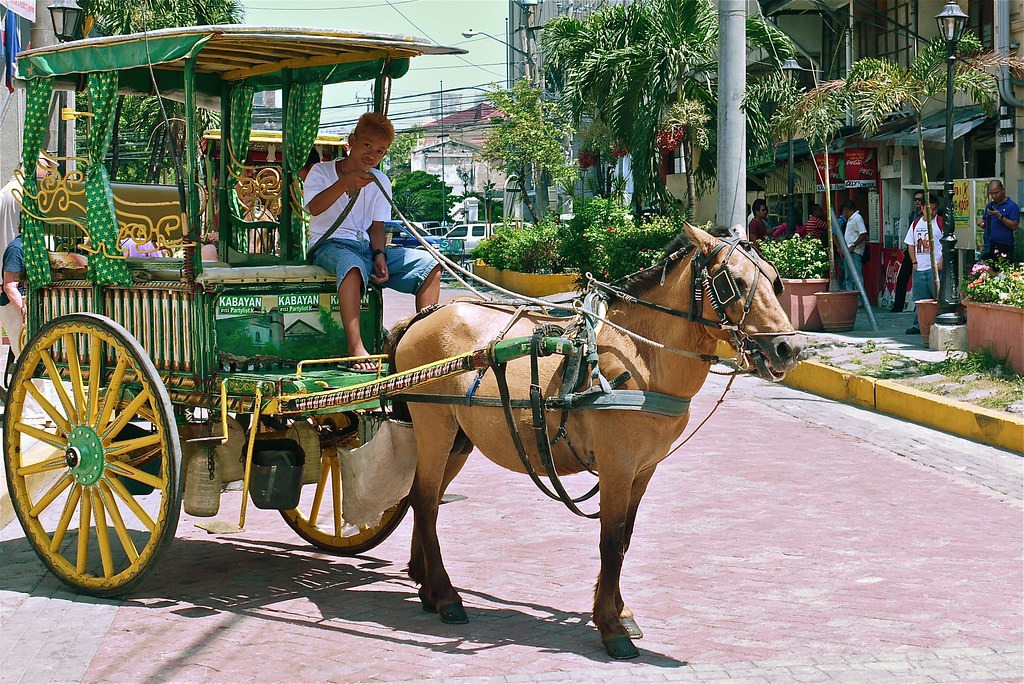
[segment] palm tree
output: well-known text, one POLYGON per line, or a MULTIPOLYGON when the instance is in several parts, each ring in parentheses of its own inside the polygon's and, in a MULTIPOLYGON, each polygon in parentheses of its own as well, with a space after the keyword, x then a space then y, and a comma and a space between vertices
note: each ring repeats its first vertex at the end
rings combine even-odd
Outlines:
MULTIPOLYGON (((547 23, 542 41, 553 84, 562 90, 562 101, 577 125, 588 116, 607 125, 620 147, 629 150, 637 205, 645 198, 662 198, 664 189, 659 174, 657 134, 672 103, 697 103, 706 110, 706 121, 717 122, 716 70, 719 32, 716 8, 707 0, 651 0, 647 2, 606 6, 583 21, 561 16, 547 23)), ((757 15, 747 19, 748 43, 765 49, 778 64, 794 53, 790 39, 757 15)), ((715 155, 703 155, 697 182, 710 183, 715 175, 715 155)), ((714 144, 713 128, 708 128, 708 144, 714 144)))

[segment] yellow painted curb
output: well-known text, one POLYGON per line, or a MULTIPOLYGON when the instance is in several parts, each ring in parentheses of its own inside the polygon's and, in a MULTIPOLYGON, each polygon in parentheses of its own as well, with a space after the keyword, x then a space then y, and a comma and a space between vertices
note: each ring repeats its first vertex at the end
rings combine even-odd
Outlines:
POLYGON ((1000 412, 924 392, 887 380, 876 380, 875 385, 876 410, 994 446, 1000 447, 1020 454, 1024 449, 1024 421, 1000 412))
POLYGON ((474 264, 473 270, 475 274, 501 287, 526 296, 537 297, 575 291, 578 276, 574 274, 534 274, 503 270, 488 266, 478 259, 474 264))
MULTIPOLYGON (((921 391, 893 381, 861 376, 814 361, 802 361, 783 379, 783 384, 821 396, 875 410, 881 413, 938 429, 953 434, 1024 455, 1024 420, 1005 413, 921 391)), ((722 357, 732 357, 736 350, 729 344, 720 340, 715 353, 722 357)))

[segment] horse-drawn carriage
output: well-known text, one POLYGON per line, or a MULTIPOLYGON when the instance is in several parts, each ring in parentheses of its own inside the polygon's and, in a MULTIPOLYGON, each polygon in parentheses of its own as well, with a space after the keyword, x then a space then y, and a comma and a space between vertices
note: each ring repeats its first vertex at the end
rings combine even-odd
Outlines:
POLYGON ((23 157, 30 169, 39 154, 54 88, 87 90, 90 111, 72 113, 88 123, 88 158, 64 160, 64 172, 38 182, 25 177, 22 220, 25 260, 30 286, 27 342, 14 369, 4 419, 4 461, 14 509, 35 552, 59 578, 81 592, 107 597, 128 591, 142 580, 174 534, 183 500, 194 515, 216 514, 222 482, 243 481, 242 528, 249 496, 261 507, 276 508, 298 535, 327 552, 352 555, 374 547, 396 528, 410 503, 416 513, 409 570, 425 607, 450 622, 465 622, 461 601, 444 571, 434 529, 438 502, 473 446, 510 469, 551 478, 549 493, 574 509, 586 498, 567 495, 557 475, 589 470, 599 475, 602 565, 593 617, 612 656, 633 657, 631 617, 618 592, 618 576, 639 500, 654 469, 686 425, 689 401, 710 370, 717 340, 732 341, 743 367, 775 380, 794 363, 799 345, 775 298, 778 275, 740 240, 722 241, 689 227, 660 264, 620 286, 594 284, 572 320, 556 320, 528 300, 505 306, 465 301, 413 319, 398 332, 390 361, 385 358, 381 292, 368 289, 361 314, 362 337, 377 363, 377 375, 348 372, 332 350, 346 349, 331 274, 307 264, 300 170, 317 138, 322 88, 329 83, 374 80, 376 109, 384 110, 389 81, 406 73, 411 56, 459 52, 407 37, 225 26, 172 29, 141 35, 84 40, 22 53, 18 61, 28 95, 23 157), (181 187, 148 189, 111 184, 104 166, 118 91, 182 99, 187 115, 181 187), (380 406, 397 397, 409 404, 418 461, 410 492, 370 521, 355 525, 343 518, 343 471, 352 447, 369 439, 384 420, 380 406), (242 216, 235 188, 244 181, 255 91, 280 89, 283 103, 279 201, 267 215, 242 216), (222 153, 202 164, 195 112, 202 105, 219 111, 222 153), (203 262, 200 246, 214 235, 218 261, 203 262), (125 239, 154 248, 140 256, 124 256, 125 239), (624 441, 624 420, 635 440, 624 441), (560 425, 549 433, 548 415, 560 425))

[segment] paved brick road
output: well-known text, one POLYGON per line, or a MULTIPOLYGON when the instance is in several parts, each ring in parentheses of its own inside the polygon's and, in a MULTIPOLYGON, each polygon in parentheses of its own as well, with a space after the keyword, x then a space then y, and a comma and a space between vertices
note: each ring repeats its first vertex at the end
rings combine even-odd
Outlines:
MULTIPOLYGON (((465 497, 441 508, 441 534, 450 575, 463 592, 471 623, 447 626, 420 609, 413 586, 404 576, 410 520, 373 552, 352 560, 314 553, 272 512, 249 510, 248 529, 242 535, 217 537, 200 530, 184 515, 173 548, 138 592, 122 602, 75 597, 45 573, 15 524, 3 530, 0 547, 0 682, 383 681, 532 682, 568 680, 586 681, 901 682, 1021 681, 1024 675, 1022 463, 1019 456, 745 377, 701 434, 659 469, 644 500, 624 572, 623 592, 646 634, 637 661, 609 662, 588 617, 597 567, 597 524, 577 519, 538 493, 526 477, 510 476, 476 454, 450 490, 465 497)), ((725 384, 715 378, 694 403, 694 424, 708 412, 725 384)), ((240 494, 227 493, 221 511, 237 512, 240 494)))

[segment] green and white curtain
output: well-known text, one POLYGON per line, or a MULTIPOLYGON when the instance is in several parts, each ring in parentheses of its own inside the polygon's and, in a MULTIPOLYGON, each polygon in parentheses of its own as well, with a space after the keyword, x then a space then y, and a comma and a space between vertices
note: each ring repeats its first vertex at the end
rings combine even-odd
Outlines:
POLYGON ((291 209, 290 232, 294 253, 305 254, 308 238, 306 227, 308 223, 304 213, 303 182, 297 174, 307 159, 319 133, 319 129, 323 84, 323 79, 293 83, 290 90, 285 115, 284 159, 291 178, 288 194, 291 209))
MULTIPOLYGON (((238 85, 231 91, 228 135, 223 137, 223 146, 222 155, 226 155, 227 168, 228 172, 225 185, 229 206, 238 213, 237 218, 241 218, 241 210, 234 194, 234 188, 238 183, 247 160, 252 124, 253 101, 255 87, 246 85, 238 85)), ((230 245, 241 252, 248 252, 248 231, 243 227, 233 224, 230 245)))
POLYGON ((46 131, 54 80, 47 78, 27 80, 27 90, 22 158, 24 170, 24 190, 22 199, 21 228, 25 264, 31 288, 35 289, 51 284, 51 274, 42 226, 39 220, 38 189, 35 171, 46 131))
POLYGON ((93 251, 89 259, 88 268, 90 280, 96 284, 119 285, 130 285, 132 280, 119 245, 119 237, 112 190, 104 161, 111 142, 118 77, 117 72, 91 73, 88 77, 89 93, 94 115, 90 123, 87 137, 89 162, 88 174, 85 182, 86 198, 86 210, 90 244, 93 251))

